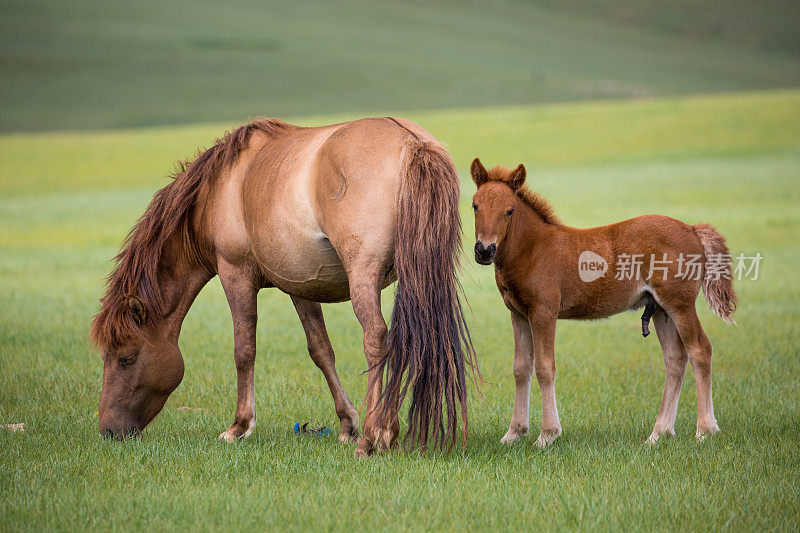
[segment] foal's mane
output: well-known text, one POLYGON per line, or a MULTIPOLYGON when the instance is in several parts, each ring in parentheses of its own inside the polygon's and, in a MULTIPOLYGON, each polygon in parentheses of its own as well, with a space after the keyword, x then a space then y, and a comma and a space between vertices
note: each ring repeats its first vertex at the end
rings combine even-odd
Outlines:
POLYGON ((135 296, 143 303, 147 324, 163 318, 165 305, 158 281, 159 264, 166 245, 175 234, 180 232, 180 253, 190 260, 199 260, 199 251, 189 222, 199 192, 204 184, 216 176, 221 169, 229 167, 247 146, 252 132, 261 132, 270 135, 289 127, 288 123, 275 119, 258 119, 231 131, 217 139, 212 147, 199 153, 195 158, 177 162, 177 170, 170 175, 173 181, 155 193, 148 207, 125 238, 120 251, 114 258, 115 266, 106 279, 106 290, 100 300, 101 306, 91 324, 91 339, 96 346, 109 349, 119 345, 129 338, 141 337, 143 324, 137 323, 128 311, 129 299, 135 296))
MULTIPOLYGON (((560 218, 556 215, 552 206, 543 196, 529 188, 527 184, 524 184, 515 190, 515 194, 523 203, 539 215, 545 223, 556 225, 562 225, 560 218)), ((488 172, 489 181, 499 181, 511 186, 511 179, 513 171, 499 165, 488 172)))

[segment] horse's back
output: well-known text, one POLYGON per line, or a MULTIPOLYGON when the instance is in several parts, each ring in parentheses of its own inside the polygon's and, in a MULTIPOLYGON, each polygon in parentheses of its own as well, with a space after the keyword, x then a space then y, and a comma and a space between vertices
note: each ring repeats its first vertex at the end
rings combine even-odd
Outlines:
POLYGON ((381 263, 388 271, 392 266, 396 227, 396 203, 403 156, 404 140, 414 135, 409 128, 388 119, 364 119, 359 121, 316 128, 292 128, 272 138, 262 139, 249 159, 231 171, 227 208, 233 212, 227 216, 231 233, 239 236, 246 235, 246 250, 269 283, 288 293, 318 301, 340 301, 349 298, 347 272, 355 261, 381 263), (238 188, 240 202, 234 201, 238 188))

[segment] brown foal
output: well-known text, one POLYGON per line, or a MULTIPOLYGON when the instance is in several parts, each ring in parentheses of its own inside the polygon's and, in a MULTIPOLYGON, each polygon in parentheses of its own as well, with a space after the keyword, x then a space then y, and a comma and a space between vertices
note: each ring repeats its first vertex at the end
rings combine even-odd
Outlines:
POLYGON ((554 345, 557 319, 597 319, 644 306, 643 335, 652 312, 666 367, 666 383, 659 412, 649 442, 655 442, 663 435, 673 435, 677 405, 687 361, 691 361, 696 376, 698 409, 696 435, 700 439, 719 431, 712 404, 711 369, 712 346, 696 315, 695 302, 701 286, 713 312, 730 323, 737 303, 731 277, 730 256, 724 237, 708 224, 692 226, 666 216, 648 215, 601 227, 582 229, 563 226, 545 199, 524 186, 526 174, 523 164, 512 170, 497 167, 488 172, 477 158, 470 169, 478 190, 473 199, 476 228, 475 258, 479 264, 495 264, 496 284, 511 315, 515 344, 513 371, 517 387, 509 430, 500 442, 513 443, 528 433, 530 381, 534 370, 542 395, 542 423, 537 445, 545 447, 561 434, 554 384, 556 371, 554 345))

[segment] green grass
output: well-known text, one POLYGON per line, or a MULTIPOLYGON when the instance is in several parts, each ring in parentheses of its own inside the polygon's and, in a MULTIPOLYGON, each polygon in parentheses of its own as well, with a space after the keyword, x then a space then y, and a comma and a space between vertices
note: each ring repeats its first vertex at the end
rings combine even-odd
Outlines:
POLYGON ((479 1, 317 0, 298 2, 239 0, 234 2, 141 0, 136 2, 97 0, 50 2, 42 0, 1 0, 0 15, 0 131, 109 128, 246 119, 254 115, 283 116, 341 112, 393 113, 403 110, 706 93, 800 86, 800 7, 788 0, 719 0, 659 2, 655 0, 479 1))
MULTIPOLYGON (((761 280, 739 282, 739 327, 728 327, 698 302, 702 321, 715 347, 714 393, 721 434, 699 445, 693 437, 696 409, 693 376, 688 371, 676 422, 677 437, 653 447, 643 445, 656 417, 664 376, 657 340, 640 336, 638 315, 630 313, 594 323, 560 322, 557 339, 558 395, 564 433, 548 451, 535 450, 532 439, 510 449, 498 444, 508 425, 513 394, 511 327, 489 269, 466 263, 463 276, 485 385, 470 397, 471 431, 466 449, 446 457, 400 453, 354 461, 353 448, 325 439, 295 437, 290 428, 299 419, 337 426, 325 380, 306 355, 304 335, 287 296, 272 290, 260 295, 256 381, 258 428, 249 440, 229 446, 215 440, 230 422, 236 397, 230 316, 217 279, 203 291, 188 316, 180 339, 187 366, 184 381, 141 440, 120 444, 100 439, 95 415, 102 365, 87 340, 89 318, 95 311, 109 259, 175 159, 187 155, 232 124, 87 133, 1 135, 0 231, 0 424, 24 422, 24 434, 0 429, 0 530, 169 528, 338 529, 585 528, 618 529, 796 529, 800 515, 800 291, 795 280, 800 261, 797 229, 800 224, 800 90, 725 96, 406 113, 445 141, 463 172, 476 154, 487 164, 527 164, 530 183, 552 200, 563 220, 575 225, 599 225, 649 211, 716 225, 728 238, 733 251, 764 254, 761 280)), ((360 331, 348 303, 324 306, 343 384, 358 406, 366 389, 360 331)), ((474 188, 465 180, 462 210, 467 236, 472 231, 468 200, 474 188)), ((541 413, 535 384, 530 421, 535 436, 541 413)), ((339 117, 304 118, 302 123, 320 123, 339 117)), ((388 312, 392 289, 384 292, 388 312)))

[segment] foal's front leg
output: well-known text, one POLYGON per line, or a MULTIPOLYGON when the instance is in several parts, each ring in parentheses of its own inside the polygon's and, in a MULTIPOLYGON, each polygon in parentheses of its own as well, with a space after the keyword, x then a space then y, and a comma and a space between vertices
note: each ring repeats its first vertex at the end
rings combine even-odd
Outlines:
POLYGON ((510 425, 508 431, 501 440, 501 444, 512 444, 528 434, 529 428, 529 413, 530 385, 533 368, 532 344, 530 324, 527 319, 512 313, 511 317, 515 344, 514 350, 513 371, 516 386, 514 403, 510 425))
POLYGON ((562 430, 558 414, 554 384, 556 371, 554 348, 557 317, 543 309, 530 314, 529 320, 533 338, 534 366, 542 397, 542 418, 540 434, 536 443, 538 447, 545 447, 551 443, 561 434, 562 430))
POLYGON ((222 433, 219 438, 227 442, 232 442, 249 436, 255 428, 254 367, 256 352, 257 298, 258 286, 253 275, 220 259, 218 263, 218 271, 232 314, 234 334, 234 357, 237 373, 237 406, 234 420, 229 429, 222 433))

